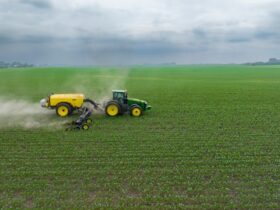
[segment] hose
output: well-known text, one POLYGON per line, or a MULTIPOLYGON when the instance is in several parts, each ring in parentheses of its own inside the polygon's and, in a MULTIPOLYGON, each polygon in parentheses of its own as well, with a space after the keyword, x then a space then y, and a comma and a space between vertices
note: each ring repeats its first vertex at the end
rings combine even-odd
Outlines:
POLYGON ((84 99, 84 102, 87 102, 93 105, 96 110, 98 109, 98 105, 100 104, 98 104, 92 100, 88 98, 84 99))

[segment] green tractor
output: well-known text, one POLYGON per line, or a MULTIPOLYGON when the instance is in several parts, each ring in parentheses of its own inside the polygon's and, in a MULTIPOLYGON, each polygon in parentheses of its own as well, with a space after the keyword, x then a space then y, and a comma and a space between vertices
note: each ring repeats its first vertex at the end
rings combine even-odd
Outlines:
POLYGON ((119 115, 121 115, 127 112, 129 112, 131 116, 138 117, 142 115, 144 111, 149 110, 152 108, 151 107, 146 101, 127 97, 127 91, 125 90, 113 90, 113 98, 105 104, 105 112, 108 116, 113 117, 119 115))

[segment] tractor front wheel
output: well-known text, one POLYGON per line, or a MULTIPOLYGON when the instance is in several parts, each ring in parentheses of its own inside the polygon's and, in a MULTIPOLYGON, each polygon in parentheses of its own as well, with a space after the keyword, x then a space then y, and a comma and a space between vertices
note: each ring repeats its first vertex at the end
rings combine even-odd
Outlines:
POLYGON ((105 108, 105 111, 107 115, 112 117, 117 116, 120 112, 120 107, 118 103, 111 101, 113 102, 108 102, 108 103, 105 108))
POLYGON ((134 106, 132 106, 130 110, 130 115, 134 117, 140 117, 142 114, 142 110, 140 106, 136 105, 134 106))
POLYGON ((56 111, 57 115, 61 117, 65 117, 71 114, 72 112, 72 108, 69 104, 65 103, 61 103, 56 106, 56 111))

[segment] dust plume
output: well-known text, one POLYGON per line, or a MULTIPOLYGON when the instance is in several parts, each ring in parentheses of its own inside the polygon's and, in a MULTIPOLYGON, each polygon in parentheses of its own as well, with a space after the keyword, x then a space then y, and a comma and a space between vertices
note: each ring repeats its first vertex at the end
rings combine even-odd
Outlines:
POLYGON ((43 127, 45 128, 56 127, 56 128, 63 124, 63 122, 56 119, 52 119, 54 114, 54 113, 49 110, 41 108, 39 103, 34 103, 24 100, 17 100, 6 98, 1 97, 0 100, 1 107, 0 112, 0 128, 13 128, 19 127, 28 129, 35 128, 39 128, 43 127))
POLYGON ((103 68, 96 72, 91 75, 87 72, 83 73, 83 71, 79 72, 79 74, 75 75, 69 80, 64 84, 64 89, 69 92, 82 93, 86 95, 89 98, 102 105, 104 103, 112 98, 112 90, 117 89, 126 89, 126 83, 129 73, 129 68, 108 69, 103 68))
MULTIPOLYGON (((0 96, 0 102, 1 106, 0 111, 0 128, 18 128, 18 127, 27 129, 38 128, 62 128, 66 122, 69 122, 69 120, 57 117, 54 110, 49 110, 40 106, 39 101, 34 103, 27 100, 20 100, 10 99, 12 97, 0 96)), ((103 68, 91 74, 87 71, 85 72, 81 71, 62 84, 62 89, 67 93, 75 92, 78 93, 82 93, 102 106, 104 103, 112 98, 112 89, 126 89, 126 81, 130 70, 125 68, 119 69, 107 69, 103 68)), ((98 109, 95 113, 104 114, 102 110, 98 109)))

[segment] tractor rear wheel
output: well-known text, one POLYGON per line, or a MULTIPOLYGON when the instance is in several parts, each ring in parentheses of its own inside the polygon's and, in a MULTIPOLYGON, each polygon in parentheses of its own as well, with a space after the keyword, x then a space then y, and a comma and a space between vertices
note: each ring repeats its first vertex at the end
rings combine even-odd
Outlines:
POLYGON ((121 111, 120 109, 120 105, 116 102, 113 101, 109 102, 108 102, 105 108, 106 115, 113 117, 118 115, 121 111))
POLYGON ((142 110, 140 106, 136 105, 135 105, 131 107, 130 111, 130 115, 134 117, 140 117, 142 114, 142 110))
POLYGON ((56 106, 56 111, 57 115, 61 117, 65 117, 71 114, 73 110, 71 106, 69 104, 65 103, 61 103, 56 106))

